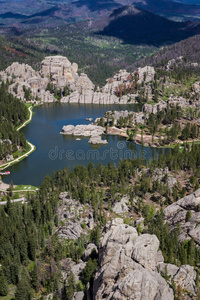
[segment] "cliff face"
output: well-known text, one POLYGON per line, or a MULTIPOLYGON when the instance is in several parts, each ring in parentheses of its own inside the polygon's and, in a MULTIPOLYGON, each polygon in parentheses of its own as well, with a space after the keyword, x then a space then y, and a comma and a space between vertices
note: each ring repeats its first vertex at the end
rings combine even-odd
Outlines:
POLYGON ((0 73, 1 78, 5 83, 8 79, 11 83, 9 89, 10 92, 23 100, 37 100, 39 99, 43 102, 52 102, 56 101, 53 95, 47 89, 47 85, 50 83, 56 86, 56 88, 63 90, 67 86, 71 91, 75 91, 79 93, 86 91, 91 91, 94 89, 94 85, 87 76, 88 75, 82 73, 79 77, 78 72, 78 65, 75 63, 71 63, 66 57, 60 56, 49 56, 44 59, 41 63, 41 69, 38 73, 28 65, 15 62, 4 71, 0 73), (27 90, 29 95, 29 99, 27 99, 27 90))
POLYGON ((72 63, 65 57, 61 56, 49 56, 44 59, 41 64, 41 69, 40 73, 42 77, 43 76, 50 78, 52 83, 56 85, 59 88, 64 88, 67 84, 73 91, 78 90, 76 91, 81 92, 84 90, 92 90, 94 89, 94 85, 91 81, 87 76, 87 75, 83 73, 79 76, 77 72, 78 72, 78 65, 75 63, 70 64, 72 63))
POLYGON ((5 82, 8 80, 10 82, 9 91, 16 96, 24 101, 33 101, 52 102, 57 101, 53 94, 47 88, 49 83, 57 89, 62 91, 67 87, 70 92, 68 96, 62 97, 61 95, 61 102, 66 103, 76 103, 111 104, 119 104, 134 103, 138 93, 134 94, 131 91, 132 80, 134 76, 138 76, 138 83, 143 81, 146 82, 153 80, 155 73, 154 67, 139 68, 137 72, 133 74, 129 73, 125 70, 121 70, 111 78, 107 80, 106 85, 101 90, 97 87, 97 91, 94 91, 95 86, 85 73, 78 74, 78 65, 75 63, 71 63, 66 57, 60 56, 48 56, 41 63, 41 69, 37 72, 28 65, 15 62, 4 71, 0 73, 1 79, 5 82), (128 86, 129 88, 129 92, 125 91, 128 86))

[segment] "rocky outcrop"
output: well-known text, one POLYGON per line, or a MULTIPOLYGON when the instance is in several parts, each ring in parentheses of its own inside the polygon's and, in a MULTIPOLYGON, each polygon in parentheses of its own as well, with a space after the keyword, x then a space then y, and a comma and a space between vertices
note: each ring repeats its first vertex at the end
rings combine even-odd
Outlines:
POLYGON ((176 65, 177 66, 181 64, 182 64, 183 60, 183 56, 179 56, 181 57, 176 57, 178 58, 174 59, 169 60, 166 66, 166 70, 168 71, 173 67, 176 65))
POLYGON ((120 201, 115 203, 113 209, 114 212, 118 214, 123 214, 128 212, 129 210, 128 204, 129 198, 127 197, 123 197, 120 201))
POLYGON ((108 144, 108 141, 106 140, 102 140, 101 136, 97 135, 96 136, 94 135, 92 136, 91 137, 88 142, 89 144, 94 145, 104 145, 108 144))
POLYGON ((196 93, 198 93, 196 94, 200 93, 200 82, 195 82, 192 86, 192 90, 196 93))
POLYGON ((168 167, 164 168, 166 169, 155 168, 153 171, 149 172, 149 176, 151 176, 153 182, 154 181, 162 182, 166 184, 167 184, 170 189, 172 189, 175 184, 177 184, 177 181, 175 177, 171 174, 170 173, 168 167))
POLYGON ((163 260, 162 253, 158 250, 159 246, 159 242, 156 236, 147 234, 138 236, 136 229, 130 226, 123 224, 123 219, 114 219, 105 229, 104 234, 100 242, 99 251, 99 260, 100 266, 95 276, 93 287, 93 299, 130 299, 153 300, 157 299, 162 300, 170 300, 174 299, 173 292, 167 284, 166 282, 157 271, 157 267, 163 260))
POLYGON ((81 236, 81 234, 86 234, 88 230, 89 230, 93 229, 94 225, 93 212, 92 208, 88 205, 84 206, 80 204, 81 203, 73 199, 69 196, 67 192, 62 192, 60 195, 61 204, 58 208, 57 210, 57 214, 62 225, 58 227, 57 232, 60 239, 70 239, 75 240, 81 236))
POLYGON ((130 73, 125 70, 120 70, 119 72, 115 74, 112 78, 108 79, 106 84, 102 89, 103 93, 114 94, 115 94, 116 90, 117 89, 118 89, 120 85, 129 84, 131 84, 132 80, 132 76, 131 73, 130 73))
POLYGON ((98 253, 98 250, 96 245, 92 243, 89 243, 87 247, 83 254, 83 259, 84 261, 88 261, 88 259, 89 259, 92 252, 95 251, 93 252, 98 253))
POLYGON ((75 126, 71 125, 63 126, 61 134, 65 135, 69 135, 87 137, 91 137, 88 143, 93 144, 106 144, 108 143, 107 140, 103 140, 101 139, 101 135, 105 133, 105 129, 103 127, 95 125, 90 124, 88 125, 79 125, 75 126))
POLYGON ((81 136, 87 137, 94 136, 98 136, 103 134, 105 130, 103 127, 95 125, 89 124, 87 125, 76 125, 78 126, 71 125, 63 126, 62 131, 61 133, 66 135, 81 136))
POLYGON ((188 107, 189 105, 191 106, 195 106, 195 104, 191 104, 188 100, 182 97, 178 97, 170 96, 168 100, 167 101, 163 101, 163 100, 154 105, 153 105, 146 103, 143 106, 142 111, 147 114, 156 114, 161 111, 166 109, 168 106, 171 107, 178 106, 182 108, 188 107))
MULTIPOLYGON (((108 79, 106 84, 102 89, 103 93, 115 94, 117 90, 118 92, 120 89, 120 87, 124 87, 129 89, 127 90, 129 90, 133 83, 133 79, 137 81, 138 84, 140 84, 144 81, 146 83, 150 82, 150 81, 154 80, 155 72, 155 71, 154 67, 148 66, 143 67, 145 68, 138 68, 137 72, 131 73, 130 73, 125 70, 121 70, 112 77, 113 78, 108 79)), ((134 100, 138 95, 138 93, 134 94, 129 93, 128 97, 134 100)))
POLYGON ((38 73, 28 65, 15 62, 4 71, 0 73, 1 79, 5 82, 8 80, 13 83, 9 86, 9 91, 13 94, 19 98, 23 100, 33 100, 45 102, 52 102, 57 101, 50 92, 46 90, 49 82, 54 85, 59 89, 63 90, 67 86, 70 90, 75 91, 79 93, 83 93, 89 91, 93 91, 94 85, 91 81, 86 74, 82 73, 78 76, 78 65, 69 61, 66 57, 60 56, 49 56, 44 59, 41 63, 41 69, 38 73), (25 93, 25 89, 30 92, 30 99, 27 99, 25 93))
POLYGON ((196 272, 192 266, 188 265, 182 265, 181 267, 177 267, 177 266, 172 264, 160 263, 158 266, 158 268, 161 274, 164 276, 168 277, 169 282, 172 284, 173 281, 176 285, 177 286, 181 286, 183 290, 186 290, 194 295, 196 294, 196 282, 195 284, 196 278, 196 272))
POLYGON ((143 68, 138 68, 138 74, 139 78, 138 83, 142 83, 143 81, 146 82, 146 83, 151 81, 154 80, 155 75, 155 71, 154 67, 150 66, 146 66, 143 68))
POLYGON ((87 75, 83 73, 79 76, 77 72, 78 72, 78 65, 75 63, 70 64, 72 63, 65 57, 61 56, 49 56, 44 59, 41 64, 41 70, 40 72, 41 76, 45 76, 46 77, 51 78, 51 82, 57 86, 59 88, 64 88, 67 84, 72 90, 81 92, 84 90, 92 90, 94 89, 94 85, 87 76, 87 75))
POLYGON ((160 102, 154 105, 149 104, 145 103, 142 109, 143 112, 146 113, 151 114, 151 113, 155 114, 167 108, 167 103, 164 101, 160 101, 160 102))
POLYGON ((97 104, 120 104, 135 103, 135 101, 129 101, 130 99, 129 97, 125 95, 120 98, 112 94, 107 93, 103 92, 94 92, 91 90, 86 90, 88 91, 84 91, 81 93, 77 91, 76 91, 72 93, 68 96, 61 99, 61 103, 70 103, 97 104))
POLYGON ((185 197, 170 205, 164 209, 164 215, 165 221, 169 223, 170 225, 171 230, 175 229, 179 223, 180 232, 179 233, 179 240, 182 241, 187 240, 193 238, 196 243, 200 245, 200 228, 199 224, 200 220, 200 190, 199 188, 196 192, 185 197))
MULTIPOLYGON (((135 103, 138 95, 130 92, 132 91, 133 77, 136 81, 139 79, 138 83, 143 80, 147 82, 151 81, 154 75, 155 71, 153 67, 139 68, 137 72, 133 74, 130 73, 125 70, 121 70, 112 78, 108 79, 106 84, 100 91, 99 87, 94 93, 94 85, 85 73, 78 74, 78 65, 75 63, 71 63, 65 56, 47 56, 41 63, 41 68, 39 72, 35 71, 28 65, 15 62, 4 71, 0 73, 1 78, 5 83, 7 79, 12 83, 8 89, 11 93, 25 101, 33 101, 52 102, 57 101, 51 93, 47 89, 48 84, 52 84, 58 89, 63 91, 66 86, 71 93, 71 94, 61 99, 61 102, 66 103, 76 103, 111 104, 120 104, 135 103), (30 99, 26 98, 25 88, 30 92, 30 99), (122 93, 117 93, 122 87, 126 91, 122 93)), ((149 98, 152 92, 148 90, 149 98)))
POLYGON ((45 90, 49 81, 49 79, 45 77, 41 77, 39 73, 32 69, 29 65, 25 64, 20 64, 17 62, 15 62, 10 66, 5 70, 6 71, 0 72, 1 79, 5 82, 7 81, 7 78, 10 82, 14 82, 9 86, 9 92, 16 96, 24 101, 29 100, 40 100, 43 102, 55 102, 56 100, 50 92, 45 90), (26 99, 27 95, 24 90, 28 91, 28 93, 30 97, 30 99, 26 99))

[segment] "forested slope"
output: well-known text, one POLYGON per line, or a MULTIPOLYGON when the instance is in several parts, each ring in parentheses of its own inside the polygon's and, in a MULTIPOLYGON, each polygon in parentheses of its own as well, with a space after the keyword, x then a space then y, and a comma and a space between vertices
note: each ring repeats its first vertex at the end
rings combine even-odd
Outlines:
POLYGON ((26 148, 26 140, 23 133, 17 131, 16 128, 25 121, 28 117, 28 110, 26 106, 20 100, 16 98, 12 95, 8 93, 7 85, 2 83, 0 87, 0 160, 6 159, 8 155, 18 151, 18 150, 26 148))

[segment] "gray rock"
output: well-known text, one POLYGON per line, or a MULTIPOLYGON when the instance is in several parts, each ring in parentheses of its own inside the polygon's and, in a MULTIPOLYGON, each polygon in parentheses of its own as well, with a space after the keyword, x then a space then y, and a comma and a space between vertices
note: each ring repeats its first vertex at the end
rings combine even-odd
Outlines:
POLYGON ((195 82, 192 86, 193 91, 196 93, 200 93, 200 82, 195 82))
POLYGON ((69 135, 73 135, 75 128, 75 126, 73 125, 65 125, 67 126, 63 126, 62 130, 62 134, 69 135))
POLYGON ((148 272, 144 269, 142 270, 134 270, 122 279, 119 284, 115 284, 114 288, 116 289, 109 295, 107 299, 114 299, 119 300, 124 299, 122 300, 128 299, 149 300, 153 299, 158 300, 170 300, 174 299, 173 292, 166 283, 165 281, 159 274, 148 272))
POLYGON ((174 230, 179 223, 180 229, 179 236, 179 241, 189 240, 189 239, 193 238, 197 244, 200 244, 200 228, 198 224, 199 224, 200 220, 200 214, 199 210, 200 204, 200 189, 197 190, 197 191, 192 194, 188 195, 174 203, 170 205, 164 209, 164 217, 166 221, 170 224, 170 230, 174 230), (189 220, 186 219, 188 211, 190 211, 191 216, 189 220))
POLYGON ((122 219, 114 219, 111 223, 106 226, 104 230, 105 233, 100 242, 99 249, 99 260, 100 266, 95 276, 93 288, 93 299, 127 299, 170 300, 174 299, 173 292, 162 277, 156 270, 159 263, 163 262, 162 252, 158 251, 159 246, 159 242, 156 236, 152 236, 148 234, 138 236, 135 228, 124 224, 122 219))
POLYGON ((138 72, 139 78, 138 83, 141 83, 142 81, 149 82, 153 80, 154 80, 155 72, 155 71, 154 67, 148 66, 143 67, 145 68, 138 68, 138 72))
POLYGON ((6 156, 6 161, 8 162, 14 160, 14 159, 13 155, 9 154, 6 156))
POLYGON ((88 143, 91 144, 96 145, 100 144, 104 144, 104 145, 108 144, 108 141, 106 140, 102 140, 101 136, 97 135, 98 136, 93 136, 89 139, 88 143))
POLYGON ((155 271, 157 264, 157 254, 159 246, 159 242, 156 236, 147 234, 143 234, 134 239, 134 240, 132 244, 132 254, 131 256, 133 260, 134 260, 141 265, 146 268, 155 271))
POLYGON ((61 134, 68 135, 79 136, 90 137, 88 143, 93 144, 106 144, 108 143, 107 140, 102 140, 101 136, 104 132, 105 131, 103 127, 95 125, 90 124, 88 125, 78 125, 74 127, 75 126, 71 125, 63 126, 61 134))
POLYGON ((83 300, 84 298, 84 292, 82 291, 78 292, 76 292, 74 296, 75 300, 83 300))
POLYGON ((63 126, 62 131, 61 133, 63 134, 77 136, 83 136, 88 137, 93 136, 99 136, 103 134, 105 130, 103 127, 95 125, 89 124, 87 125, 79 125, 75 126, 71 125, 63 126))
POLYGON ((113 211, 118 214, 120 214, 127 213, 129 210, 128 206, 127 203, 128 205, 128 200, 130 200, 126 197, 123 197, 120 202, 116 202, 113 208, 113 211))
POLYGON ((161 273, 161 274, 170 276, 169 279, 170 283, 175 282, 176 286, 180 285, 182 288, 186 290, 195 295, 196 293, 196 287, 195 283, 196 277, 196 272, 194 269, 194 267, 187 265, 182 265, 180 268, 172 264, 160 263, 158 267, 161 273))
POLYGON ((95 252, 98 253, 98 250, 95 244, 91 243, 89 244, 88 245, 86 249, 83 254, 83 261, 87 261, 89 258, 93 250, 97 251, 95 252))
POLYGON ((70 239, 75 240, 84 234, 87 234, 88 230, 92 230, 94 226, 93 213, 93 212, 92 208, 88 205, 81 205, 80 202, 73 199, 69 196, 67 192, 63 192, 65 193, 60 193, 60 205, 58 206, 57 213, 62 224, 62 226, 58 226, 57 230, 56 230, 60 239, 70 239))
POLYGON ((80 275, 81 273, 84 269, 86 265, 86 263, 81 260, 78 260, 80 261, 76 264, 75 264, 71 267, 71 271, 74 275, 75 277, 75 279, 76 285, 80 279, 80 275))

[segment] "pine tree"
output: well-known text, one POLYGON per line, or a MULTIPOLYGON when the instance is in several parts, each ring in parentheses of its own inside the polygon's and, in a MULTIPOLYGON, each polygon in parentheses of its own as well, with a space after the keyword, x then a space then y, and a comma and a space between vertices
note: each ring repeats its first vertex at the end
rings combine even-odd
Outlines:
POLYGON ((26 270, 23 270, 21 276, 21 278, 17 286, 17 287, 15 295, 15 299, 18 300, 32 300, 32 290, 30 285, 28 276, 25 271, 26 270))
POLYGON ((75 280, 74 274, 71 271, 68 276, 68 284, 66 288, 66 292, 67 298, 68 300, 72 300, 74 299, 75 285, 76 285, 75 280))
POLYGON ((8 293, 8 287, 4 274, 2 269, 0 269, 0 296, 6 296, 8 293))
POLYGON ((39 285, 38 279, 37 266, 36 263, 32 271, 31 272, 30 277, 31 275, 31 284, 33 288, 37 293, 39 285))

